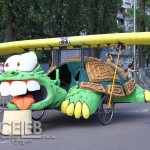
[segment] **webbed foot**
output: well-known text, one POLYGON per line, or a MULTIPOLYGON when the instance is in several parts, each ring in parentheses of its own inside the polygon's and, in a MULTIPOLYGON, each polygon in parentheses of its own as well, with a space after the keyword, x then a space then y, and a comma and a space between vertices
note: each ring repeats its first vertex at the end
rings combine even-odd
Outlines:
POLYGON ((61 111, 69 116, 73 116, 73 115, 78 119, 82 116, 86 119, 88 119, 90 115, 91 115, 96 112, 97 108, 98 109, 101 97, 101 95, 88 90, 78 88, 77 86, 73 86, 75 87, 71 88, 62 104, 61 105, 61 111))

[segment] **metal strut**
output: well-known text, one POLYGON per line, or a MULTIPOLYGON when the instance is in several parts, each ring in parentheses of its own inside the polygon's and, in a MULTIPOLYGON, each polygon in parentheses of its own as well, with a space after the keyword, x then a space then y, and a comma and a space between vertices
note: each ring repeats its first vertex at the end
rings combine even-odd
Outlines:
POLYGON ((125 47, 122 43, 118 43, 118 55, 115 66, 115 70, 113 80, 112 86, 110 94, 109 101, 107 105, 107 108, 110 108, 111 106, 112 96, 114 89, 114 85, 116 77, 116 73, 118 68, 118 64, 120 56, 120 54, 121 50, 125 47))

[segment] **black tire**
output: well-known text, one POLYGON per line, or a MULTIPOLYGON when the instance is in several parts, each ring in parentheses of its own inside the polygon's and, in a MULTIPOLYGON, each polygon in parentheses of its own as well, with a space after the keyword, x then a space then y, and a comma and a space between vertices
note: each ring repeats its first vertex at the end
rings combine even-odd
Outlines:
POLYGON ((114 109, 113 105, 113 101, 111 101, 111 105, 110 108, 107 108, 107 105, 109 101, 109 97, 110 96, 106 95, 101 99, 100 107, 99 105, 98 112, 98 117, 102 125, 108 125, 111 121, 113 117, 114 112, 113 107, 114 109))
POLYGON ((40 120, 43 116, 45 112, 45 110, 39 110, 35 111, 32 111, 32 119, 36 121, 40 120))

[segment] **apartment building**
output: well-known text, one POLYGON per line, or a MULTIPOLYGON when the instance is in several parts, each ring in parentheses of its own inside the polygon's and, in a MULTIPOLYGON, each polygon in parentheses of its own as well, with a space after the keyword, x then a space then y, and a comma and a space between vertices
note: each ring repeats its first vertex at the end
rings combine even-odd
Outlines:
POLYGON ((123 4, 121 8, 120 9, 119 11, 118 9, 117 19, 117 23, 120 28, 122 28, 122 30, 126 32, 130 32, 133 31, 133 24, 131 20, 133 19, 133 18, 127 15, 127 14, 129 10, 130 9, 131 9, 133 5, 132 4, 132 0, 123 0, 123 4))

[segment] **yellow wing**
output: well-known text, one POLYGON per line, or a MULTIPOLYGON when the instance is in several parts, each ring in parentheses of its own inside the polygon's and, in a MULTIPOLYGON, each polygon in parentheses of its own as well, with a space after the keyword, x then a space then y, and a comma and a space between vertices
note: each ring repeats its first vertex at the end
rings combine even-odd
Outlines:
POLYGON ((150 45, 150 32, 133 32, 131 33, 124 33, 104 34, 89 35, 81 36, 76 36, 64 37, 56 38, 38 39, 30 40, 16 41, 12 42, 0 43, 0 55, 4 55, 14 53, 22 52, 26 49, 32 50, 37 49, 43 49, 49 50, 63 48, 72 48, 77 46, 78 47, 95 47, 102 46, 100 47, 112 46, 117 44, 120 42, 126 45, 150 45))

